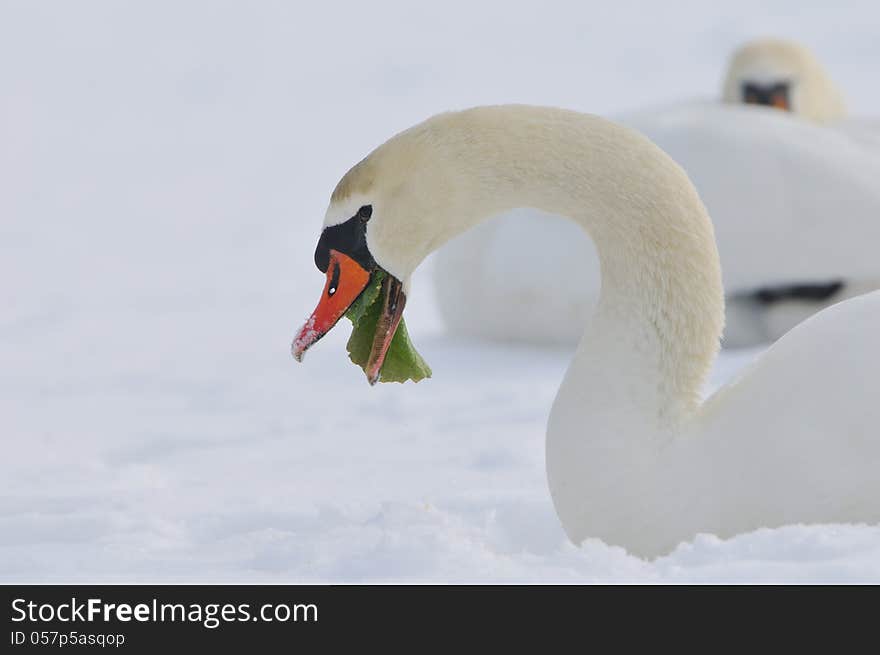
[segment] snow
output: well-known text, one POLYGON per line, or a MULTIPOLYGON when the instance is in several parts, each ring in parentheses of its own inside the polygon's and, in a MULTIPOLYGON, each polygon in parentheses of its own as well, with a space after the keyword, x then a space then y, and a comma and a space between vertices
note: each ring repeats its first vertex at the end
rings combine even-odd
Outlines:
MULTIPOLYGON (((691 1, 674 5, 571 3, 436 3, 412 12, 410 3, 330 4, 191 2, 37 4, 20 0, 0 8, 0 276, 0 426, 0 581, 62 582, 81 581, 880 581, 880 528, 865 526, 794 526, 721 540, 706 535, 651 563, 593 541, 578 549, 566 542, 548 497, 543 462, 544 423, 570 353, 456 339, 443 335, 430 285, 430 261, 416 277, 405 315, 414 342, 435 372, 418 385, 370 385, 345 355, 347 324, 328 334, 299 366, 290 357, 290 342, 317 299, 324 281, 311 259, 329 194, 341 173, 386 137, 439 110, 493 102, 553 104, 607 114, 716 92, 727 53, 746 37, 775 33, 809 42, 847 93, 855 114, 876 115, 880 101, 873 80, 880 15, 874 2, 853 3, 846 9, 802 3, 735 2, 718 8, 691 1)), ((751 352, 725 355, 713 375, 716 386, 755 355, 751 352)))

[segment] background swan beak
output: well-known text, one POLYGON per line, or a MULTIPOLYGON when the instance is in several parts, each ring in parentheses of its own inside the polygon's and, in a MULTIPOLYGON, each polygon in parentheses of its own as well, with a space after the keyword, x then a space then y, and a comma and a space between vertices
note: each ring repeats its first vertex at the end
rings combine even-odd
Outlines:
POLYGON ((786 110, 786 111, 790 110, 787 95, 782 93, 776 93, 772 98, 772 106, 776 108, 786 110))
POLYGON ((389 274, 383 279, 381 294, 382 304, 371 349, 365 370, 369 383, 374 386, 379 379, 380 372, 390 345, 400 323, 406 299, 402 283, 396 278, 389 274))
POLYGON ((331 249, 324 290, 317 306, 294 340, 291 348, 293 356, 297 361, 302 361, 305 351, 333 327, 368 285, 372 274, 347 255, 331 249))

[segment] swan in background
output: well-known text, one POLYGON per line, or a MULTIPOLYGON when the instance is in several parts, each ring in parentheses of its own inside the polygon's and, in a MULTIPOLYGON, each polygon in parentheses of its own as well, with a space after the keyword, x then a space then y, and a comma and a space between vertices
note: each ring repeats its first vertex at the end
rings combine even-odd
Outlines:
POLYGON ((778 108, 795 114, 803 119, 825 125, 863 142, 880 147, 880 119, 848 116, 842 93, 813 53, 801 44, 786 40, 765 38, 751 41, 739 48, 731 58, 723 86, 723 101, 730 104, 754 104, 778 108))
MULTIPOLYGON (((724 346, 752 346, 773 341, 816 311, 848 297, 880 287, 880 240, 880 172, 880 136, 872 143, 870 126, 843 119, 845 105, 827 74, 807 48, 767 38, 745 45, 732 56, 723 84, 724 102, 696 102, 621 116, 618 120, 646 134, 687 170, 715 221, 728 298, 724 346), (786 112, 744 105, 774 105, 786 112)), ((439 250, 433 278, 441 316, 451 333, 541 344, 574 345, 599 295, 598 261, 592 244, 565 218, 548 216, 527 207, 490 220, 439 250), (528 316, 518 318, 521 306, 530 307, 528 316), (583 281, 577 288, 566 283, 572 278, 583 281)))
POLYGON ((722 98, 725 103, 765 105, 792 112, 805 119, 819 123, 826 123, 842 119, 846 113, 843 96, 822 65, 808 48, 790 41, 766 38, 750 41, 735 51, 729 63, 723 86, 722 98))
MULTIPOLYGON (((880 404, 876 401, 880 366, 880 293, 872 293, 836 305, 800 325, 746 369, 740 378, 701 403, 700 391, 717 352, 725 313, 720 264, 709 215, 684 171, 658 147, 633 130, 594 116, 559 109, 502 105, 441 114, 395 136, 350 170, 333 192, 314 259, 328 280, 317 308, 293 343, 297 359, 334 324, 379 268, 388 274, 370 358, 379 367, 403 312, 412 273, 431 251, 488 217, 525 205, 567 217, 590 235, 601 263, 601 296, 554 401, 546 434, 546 467, 552 499, 566 533, 577 544, 592 536, 642 557, 656 557, 704 531, 724 537, 761 528, 797 523, 877 522, 880 517, 880 404)), ((578 289, 581 279, 558 280, 568 289, 578 289)), ((521 305, 520 316, 529 318, 529 308, 521 305)))

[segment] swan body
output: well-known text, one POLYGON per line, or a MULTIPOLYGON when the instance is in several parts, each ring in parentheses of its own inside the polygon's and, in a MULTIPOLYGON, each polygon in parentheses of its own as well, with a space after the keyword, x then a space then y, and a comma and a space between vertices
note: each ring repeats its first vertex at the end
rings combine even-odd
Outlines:
POLYGON ((720 262, 708 213, 683 169, 638 132, 593 116, 552 108, 498 106, 441 114, 392 138, 347 173, 335 190, 325 220, 325 233, 359 215, 358 207, 371 206, 373 215, 364 226, 365 245, 377 265, 400 282, 408 294, 412 272, 431 251, 489 217, 522 205, 567 217, 592 237, 601 267, 601 296, 554 402, 547 429, 546 462, 550 492, 564 528, 575 544, 593 536, 647 558, 660 555, 702 531, 723 536, 792 522, 880 521, 880 403, 876 403, 880 350, 876 337, 880 319, 880 293, 842 303, 803 324, 776 344, 735 382, 702 403, 701 388, 717 352, 725 314, 720 262))

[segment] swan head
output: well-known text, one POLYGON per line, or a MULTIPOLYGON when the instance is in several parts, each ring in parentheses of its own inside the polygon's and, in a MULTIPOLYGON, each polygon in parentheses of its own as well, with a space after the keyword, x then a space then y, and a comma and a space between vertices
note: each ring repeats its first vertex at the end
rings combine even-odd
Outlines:
MULTIPOLYGON (((346 312, 379 272, 385 273, 380 299, 382 308, 366 370, 370 383, 375 382, 402 315, 414 270, 429 253, 467 225, 457 228, 455 200, 463 191, 463 177, 447 162, 444 166, 444 149, 437 123, 444 119, 441 115, 392 138, 348 171, 339 182, 332 194, 314 256, 316 267, 327 276, 319 304, 293 342, 292 353, 300 361, 306 350, 328 332, 346 312)), ((472 201, 467 213, 479 210, 472 201)))
POLYGON ((730 61, 723 88, 723 101, 734 104, 743 103, 770 106, 797 114, 809 120, 824 122, 842 118, 845 112, 842 96, 828 74, 810 50, 794 42, 775 39, 760 39, 746 43, 735 52, 730 61))

